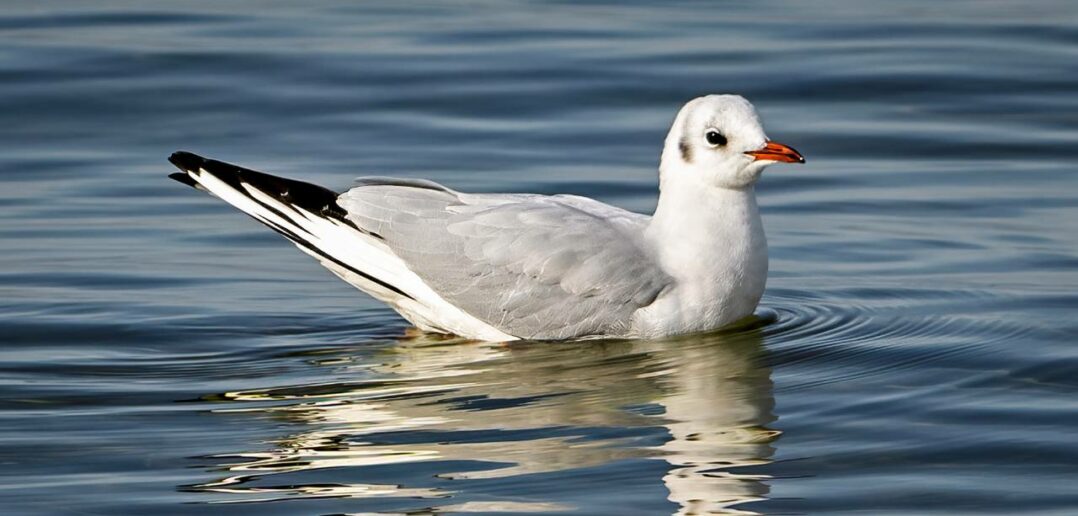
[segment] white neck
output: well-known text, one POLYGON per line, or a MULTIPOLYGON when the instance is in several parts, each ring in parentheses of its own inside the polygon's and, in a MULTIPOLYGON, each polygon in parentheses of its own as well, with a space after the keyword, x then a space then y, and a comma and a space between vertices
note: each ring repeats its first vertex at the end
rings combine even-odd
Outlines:
POLYGON ((676 280, 676 286, 649 308, 651 314, 642 314, 644 327, 675 324, 677 333, 707 330, 735 321, 752 313, 762 295, 767 276, 767 246, 753 188, 733 189, 719 188, 685 176, 674 178, 670 175, 681 171, 672 171, 662 174, 661 193, 655 213, 645 232, 645 238, 666 273, 676 280))

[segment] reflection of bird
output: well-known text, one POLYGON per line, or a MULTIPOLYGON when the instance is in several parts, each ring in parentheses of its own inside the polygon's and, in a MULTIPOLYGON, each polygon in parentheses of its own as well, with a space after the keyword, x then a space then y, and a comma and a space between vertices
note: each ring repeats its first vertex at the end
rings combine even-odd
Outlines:
MULTIPOLYGON (((626 460, 657 459, 670 464, 662 479, 670 498, 686 513, 720 512, 768 493, 759 477, 742 475, 728 468, 767 462, 773 451, 770 444, 778 434, 764 426, 774 420, 770 371, 756 363, 762 348, 758 330, 653 341, 572 342, 534 346, 510 346, 425 338, 400 341, 379 355, 381 364, 350 366, 347 351, 311 353, 328 369, 366 380, 348 383, 289 386, 228 393, 218 397, 238 406, 219 411, 269 415, 302 427, 269 449, 222 456, 230 476, 194 489, 251 496, 290 497, 452 496, 471 500, 470 480, 508 478, 539 473, 570 472, 626 460), (405 486, 326 484, 324 475, 313 474, 305 484, 304 472, 337 468, 362 468, 404 463, 425 463, 420 478, 435 473, 444 480, 405 486), (273 483, 274 474, 285 474, 286 483, 273 483)), ((393 484, 414 484, 417 477, 406 477, 393 484)), ((335 476, 342 478, 368 477, 360 472, 335 476)))
POLYGON ((465 194, 428 181, 385 178, 362 178, 358 186, 340 195, 315 185, 272 176, 178 151, 169 160, 183 171, 170 177, 216 195, 282 234, 348 282, 387 303, 421 329, 485 340, 539 339, 552 340, 587 337, 656 337, 714 329, 750 315, 762 295, 767 271, 767 248, 752 187, 765 167, 776 162, 804 162, 795 150, 767 139, 752 105, 742 97, 713 95, 692 100, 678 113, 664 145, 660 167, 661 192, 654 216, 648 217, 582 197, 517 194, 465 194))

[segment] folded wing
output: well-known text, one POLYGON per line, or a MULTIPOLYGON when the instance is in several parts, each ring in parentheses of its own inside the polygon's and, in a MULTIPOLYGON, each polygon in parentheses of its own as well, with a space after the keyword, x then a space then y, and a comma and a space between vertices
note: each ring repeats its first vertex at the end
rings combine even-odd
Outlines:
POLYGON ((581 197, 565 196, 461 194, 431 182, 369 177, 337 199, 347 218, 364 230, 376 235, 418 276, 448 302, 480 320, 516 337, 535 339, 558 339, 592 336, 628 336, 633 312, 651 303, 671 282, 639 244, 646 217, 581 197))

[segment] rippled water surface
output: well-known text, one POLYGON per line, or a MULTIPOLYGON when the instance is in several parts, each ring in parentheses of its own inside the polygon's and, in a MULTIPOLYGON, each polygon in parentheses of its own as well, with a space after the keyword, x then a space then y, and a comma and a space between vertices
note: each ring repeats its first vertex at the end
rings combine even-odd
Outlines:
POLYGON ((1078 164, 1078 4, 1064 2, 720 3, 384 2, 5 2, 0 9, 0 497, 8 514, 335 514, 522 513, 592 514, 751 513, 1075 513, 1078 509, 1078 164), (684 100, 709 92, 740 92, 758 105, 771 136, 804 152, 807 165, 771 168, 757 187, 772 252, 770 284, 754 322, 728 332, 658 341, 476 343, 418 334, 388 309, 340 281, 274 234, 220 202, 168 180, 167 154, 180 148, 341 189, 361 174, 431 178, 462 190, 576 193, 646 213, 655 206, 657 157, 669 122, 684 100))

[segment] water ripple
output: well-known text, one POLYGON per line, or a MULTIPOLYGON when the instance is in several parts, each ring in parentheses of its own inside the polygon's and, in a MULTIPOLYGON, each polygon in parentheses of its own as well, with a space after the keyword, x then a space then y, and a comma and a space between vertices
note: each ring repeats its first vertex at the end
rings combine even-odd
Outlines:
POLYGON ((953 313, 956 301, 977 306, 1002 302, 997 295, 986 291, 913 289, 888 288, 884 289, 831 289, 825 292, 778 291, 769 299, 768 310, 774 313, 775 321, 764 328, 764 334, 771 344, 770 363, 774 366, 822 367, 830 371, 826 378, 787 383, 781 390, 805 389, 829 383, 843 382, 946 362, 959 363, 999 346, 1036 334, 1036 328, 964 310, 953 313))

